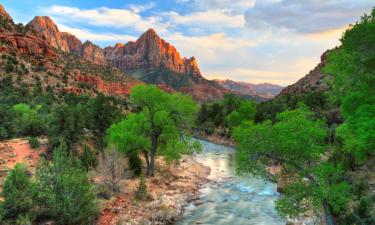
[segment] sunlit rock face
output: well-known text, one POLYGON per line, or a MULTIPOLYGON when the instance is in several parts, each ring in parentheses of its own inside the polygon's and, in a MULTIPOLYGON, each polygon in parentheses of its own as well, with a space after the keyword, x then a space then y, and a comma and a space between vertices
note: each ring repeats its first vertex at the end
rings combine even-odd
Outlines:
POLYGON ((0 19, 2 19, 13 22, 12 18, 11 17, 0 3, 0 19))
POLYGON ((107 60, 117 67, 125 71, 140 69, 151 69, 151 70, 163 68, 168 69, 174 72, 184 74, 190 74, 198 76, 201 75, 195 58, 193 57, 189 59, 182 58, 174 46, 171 45, 159 37, 155 30, 150 29, 142 35, 136 42, 129 42, 125 45, 121 44, 117 44, 113 47, 109 47, 105 48, 105 55, 107 60))

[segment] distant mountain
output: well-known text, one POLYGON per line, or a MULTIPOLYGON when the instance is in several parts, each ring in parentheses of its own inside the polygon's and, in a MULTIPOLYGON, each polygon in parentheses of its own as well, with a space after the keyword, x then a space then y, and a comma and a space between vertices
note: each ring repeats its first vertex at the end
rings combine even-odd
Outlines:
POLYGON ((228 80, 215 80, 215 83, 216 82, 227 89, 232 90, 230 91, 238 92, 244 95, 247 95, 255 97, 259 97, 265 99, 269 99, 273 98, 278 95, 283 88, 283 86, 266 83, 259 84, 255 84, 243 82, 239 82, 227 79, 228 80))

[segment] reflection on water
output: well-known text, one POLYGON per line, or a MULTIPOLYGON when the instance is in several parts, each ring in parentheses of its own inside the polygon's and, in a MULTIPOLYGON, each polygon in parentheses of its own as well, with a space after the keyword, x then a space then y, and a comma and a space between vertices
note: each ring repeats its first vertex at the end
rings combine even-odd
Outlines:
POLYGON ((202 141, 203 152, 195 157, 198 161, 211 168, 211 173, 209 177, 212 181, 201 188, 200 200, 189 205, 181 219, 175 224, 180 225, 204 224, 209 225, 224 225, 228 224, 233 225, 284 225, 285 223, 276 213, 274 201, 278 196, 275 184, 247 176, 243 176, 239 177, 235 175, 235 168, 234 149, 204 141, 202 141))

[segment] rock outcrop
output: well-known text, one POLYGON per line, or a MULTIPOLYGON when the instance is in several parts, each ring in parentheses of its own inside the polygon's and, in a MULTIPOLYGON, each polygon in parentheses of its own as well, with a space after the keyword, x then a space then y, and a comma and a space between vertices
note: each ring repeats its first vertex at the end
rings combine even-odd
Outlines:
POLYGON ((185 74, 189 74, 197 76, 202 76, 195 58, 193 57, 189 59, 182 58, 174 46, 171 45, 159 37, 155 30, 150 29, 142 35, 136 42, 129 42, 125 45, 117 44, 113 47, 107 47, 104 52, 107 60, 113 65, 125 71, 129 71, 141 69, 154 70, 162 68, 167 69, 176 73, 185 74))
POLYGON ((81 54, 82 46, 82 42, 75 36, 67 32, 60 32, 60 36, 61 36, 64 41, 65 39, 65 41, 68 46, 69 51, 75 53, 79 55, 81 54))
POLYGON ((96 64, 104 65, 106 62, 106 61, 103 50, 98 46, 89 41, 86 41, 82 46, 81 53, 82 54, 80 54, 82 58, 92 62, 96 64))

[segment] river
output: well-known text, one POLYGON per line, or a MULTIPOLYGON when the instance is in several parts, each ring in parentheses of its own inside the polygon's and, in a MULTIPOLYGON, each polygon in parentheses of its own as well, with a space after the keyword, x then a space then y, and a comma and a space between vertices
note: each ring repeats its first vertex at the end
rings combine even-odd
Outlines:
POLYGON ((285 225, 285 222, 278 215, 276 211, 274 202, 279 196, 276 190, 276 184, 248 176, 236 176, 235 171, 235 164, 234 149, 226 146, 214 144, 206 141, 201 141, 203 152, 195 156, 198 161, 207 166, 212 170, 208 178, 212 181, 202 186, 199 200, 188 205, 184 213, 176 225, 191 225, 195 224, 210 225, 285 225))

